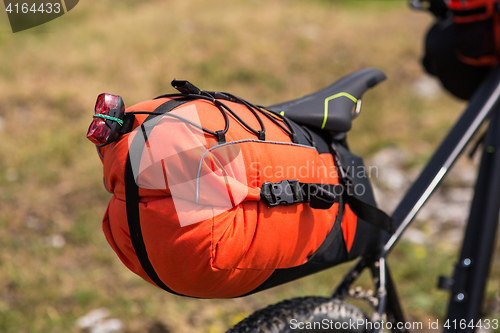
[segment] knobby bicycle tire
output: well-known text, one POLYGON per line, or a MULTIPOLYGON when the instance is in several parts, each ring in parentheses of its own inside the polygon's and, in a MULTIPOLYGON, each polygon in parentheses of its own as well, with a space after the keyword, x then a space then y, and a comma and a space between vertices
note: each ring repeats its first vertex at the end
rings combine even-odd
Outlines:
POLYGON ((284 301, 267 307, 257 311, 250 316, 225 333, 242 333, 246 332, 267 333, 335 332, 348 333, 358 333, 369 332, 366 328, 366 324, 368 320, 366 315, 356 307, 336 299, 320 297, 304 297, 284 301), (363 321, 365 325, 361 324, 363 321))

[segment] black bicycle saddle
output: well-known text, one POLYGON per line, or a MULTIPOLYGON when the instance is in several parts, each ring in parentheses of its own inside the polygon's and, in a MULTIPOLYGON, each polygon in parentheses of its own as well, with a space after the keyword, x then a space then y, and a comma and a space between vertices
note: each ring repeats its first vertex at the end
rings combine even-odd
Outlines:
POLYGON ((354 106, 360 107, 360 101, 362 96, 365 91, 386 79, 386 75, 382 71, 370 68, 367 68, 348 75, 335 82, 329 86, 321 90, 307 96, 268 107, 268 109, 281 114, 299 124, 321 129, 337 132, 346 132, 351 129, 354 106))

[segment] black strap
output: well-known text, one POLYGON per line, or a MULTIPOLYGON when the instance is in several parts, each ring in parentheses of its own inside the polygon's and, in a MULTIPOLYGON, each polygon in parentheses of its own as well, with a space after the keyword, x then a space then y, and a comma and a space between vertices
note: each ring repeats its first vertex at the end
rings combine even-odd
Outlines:
POLYGON ((297 180, 285 180, 275 183, 267 182, 262 185, 261 190, 261 199, 266 202, 268 206, 273 207, 280 205, 290 205, 300 203, 309 203, 312 209, 329 209, 334 203, 339 202, 341 197, 344 196, 348 205, 355 214, 363 220, 390 233, 394 233, 395 227, 394 220, 384 212, 377 208, 363 201, 356 197, 348 186, 328 184, 302 183, 297 180))
POLYGON ((133 114, 127 114, 127 112, 124 116, 123 123, 120 130, 120 134, 123 134, 131 132, 133 128, 133 126, 135 119, 135 115, 133 114))
MULTIPOLYGON (((137 184, 138 175, 134 176, 134 172, 133 163, 140 163, 141 158, 145 143, 152 129, 161 118, 161 115, 156 114, 148 116, 144 123, 148 122, 148 126, 141 125, 142 135, 136 135, 133 141, 130 145, 126 163, 124 178, 125 182, 126 206, 128 225, 132 244, 141 265, 143 269, 154 283, 159 287, 171 293, 179 295, 164 284, 155 271, 149 258, 142 234, 139 207, 139 188, 137 184)), ((187 102, 187 100, 172 99, 156 108, 155 113, 161 112, 166 113, 187 102)), ((135 168, 137 171, 139 168, 135 168)))
POLYGON ((487 9, 485 5, 484 7, 480 7, 472 9, 462 10, 464 9, 452 10, 451 11, 454 16, 461 17, 471 16, 475 16, 485 14, 487 13, 487 9))
POLYGON ((381 210, 361 200, 353 195, 347 195, 347 203, 352 211, 360 218, 365 221, 392 234, 395 232, 395 223, 394 219, 381 210))

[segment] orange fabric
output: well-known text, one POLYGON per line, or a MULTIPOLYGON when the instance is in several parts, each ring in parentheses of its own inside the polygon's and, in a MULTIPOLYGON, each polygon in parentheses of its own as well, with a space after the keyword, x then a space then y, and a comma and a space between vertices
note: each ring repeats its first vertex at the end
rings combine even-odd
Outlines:
POLYGON ((346 205, 345 208, 344 214, 341 226, 342 227, 344 239, 346 243, 347 250, 349 253, 351 249, 353 244, 356 232, 357 224, 357 218, 348 205, 346 205))
POLYGON ((498 4, 498 0, 452 0, 447 4, 451 10, 458 11, 466 11, 479 9, 483 10, 480 13, 463 16, 454 16, 453 19, 456 23, 469 23, 488 19, 492 17, 497 14, 496 9, 496 5, 498 4))
MULTIPOLYGON (((264 116, 260 116, 265 126, 266 141, 258 141, 256 136, 230 115, 225 145, 218 145, 215 139, 186 123, 170 117, 162 117, 150 133, 142 155, 136 157, 140 202, 139 207, 142 232, 149 258, 157 274, 168 287, 181 294, 204 298, 225 298, 243 295, 258 287, 278 268, 288 268, 304 264, 319 247, 330 231, 338 213, 338 203, 327 210, 311 209, 307 203, 269 208, 260 199, 260 188, 265 181, 277 182, 286 179, 298 179, 303 182, 338 184, 334 160, 330 154, 319 154, 314 148, 292 144, 288 135, 264 116)), ((135 254, 128 228, 125 197, 124 172, 130 142, 134 140, 147 116, 137 115, 135 125, 136 131, 123 135, 118 142, 99 148, 103 158, 105 186, 113 195, 103 221, 103 229, 107 240, 124 264, 131 270, 152 284, 135 254)), ((177 107, 172 112, 213 131, 223 129, 225 124, 222 114, 210 101, 198 100, 177 107)), ((347 208, 342 227, 348 250, 353 245, 357 217, 347 208)), ((239 104, 223 101, 253 129, 261 130, 257 119, 247 108, 239 104)), ((168 100, 163 98, 139 103, 126 111, 151 111, 168 100)))
POLYGON ((478 13, 465 15, 453 15, 453 21, 458 24, 463 24, 476 23, 482 21, 484 25, 490 18, 493 22, 492 24, 494 41, 483 40, 481 42, 490 43, 494 43, 495 48, 492 54, 486 54, 476 58, 464 55, 460 52, 457 52, 457 57, 464 63, 473 66, 495 66, 498 64, 500 57, 500 19, 497 8, 499 4, 499 0, 452 0, 448 3, 448 7, 455 12, 462 12, 475 11, 478 13))

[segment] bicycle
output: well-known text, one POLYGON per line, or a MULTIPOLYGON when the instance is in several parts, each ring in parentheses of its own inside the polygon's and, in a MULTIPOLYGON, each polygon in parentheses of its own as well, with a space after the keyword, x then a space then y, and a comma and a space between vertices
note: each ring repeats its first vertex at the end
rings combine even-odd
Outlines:
MULTIPOLYGON (((497 319, 480 322, 480 311, 495 244, 499 215, 500 197, 500 151, 498 147, 500 140, 500 66, 491 72, 478 89, 459 119, 449 132, 416 180, 406 193, 392 214, 397 226, 396 232, 387 239, 380 253, 371 257, 362 257, 351 269, 337 287, 330 298, 318 297, 309 297, 287 300, 257 311, 227 332, 315 332, 323 331, 346 332, 380 332, 385 329, 394 332, 410 332, 399 299, 386 259, 424 204, 484 123, 489 119, 488 129, 480 139, 484 145, 471 207, 458 262, 455 267, 453 277, 440 277, 439 287, 451 293, 443 332, 474 332, 477 328, 496 329, 500 326, 497 319), (367 317, 358 307, 344 302, 346 298, 352 297, 351 287, 363 270, 370 270, 375 291, 371 294, 355 291, 354 295, 367 301, 373 310, 371 317, 367 317), (363 325, 352 325, 357 322, 363 325)), ((300 105, 318 111, 317 105, 323 102, 316 93, 305 97, 280 104, 278 109, 300 105)), ((359 113, 358 107, 354 115, 359 113)))

